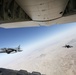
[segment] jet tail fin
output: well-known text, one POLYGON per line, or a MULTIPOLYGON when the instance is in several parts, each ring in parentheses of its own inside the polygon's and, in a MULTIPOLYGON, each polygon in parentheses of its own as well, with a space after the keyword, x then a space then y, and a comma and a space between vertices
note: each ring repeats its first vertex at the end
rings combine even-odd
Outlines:
POLYGON ((18 52, 21 52, 22 51, 19 44, 18 48, 18 52))
POLYGON ((20 44, 18 47, 18 50, 20 50, 20 44))

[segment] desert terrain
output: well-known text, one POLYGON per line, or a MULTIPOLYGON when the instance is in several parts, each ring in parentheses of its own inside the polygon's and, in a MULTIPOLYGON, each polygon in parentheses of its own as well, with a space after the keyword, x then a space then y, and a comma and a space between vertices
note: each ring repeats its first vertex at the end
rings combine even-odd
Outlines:
POLYGON ((18 69, 23 69, 28 71, 30 72, 35 71, 43 73, 41 74, 50 75, 76 75, 76 37, 75 35, 71 35, 71 36, 65 38, 59 41, 52 45, 50 44, 42 48, 36 50, 31 53, 25 57, 24 53, 21 57, 20 57, 16 59, 15 59, 5 66, 5 68, 15 69, 20 70, 18 69), (68 48, 62 47, 66 44, 68 44, 73 46, 73 48, 68 48))

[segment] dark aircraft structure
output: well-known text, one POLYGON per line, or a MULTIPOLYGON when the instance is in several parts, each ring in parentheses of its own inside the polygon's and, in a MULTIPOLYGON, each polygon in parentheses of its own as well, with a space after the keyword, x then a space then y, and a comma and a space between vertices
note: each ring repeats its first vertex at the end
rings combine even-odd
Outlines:
POLYGON ((69 45, 66 45, 62 47, 68 48, 72 48, 74 46, 69 45))
POLYGON ((47 26, 59 24, 63 24, 67 23, 76 22, 76 0, 0 0, 0 27, 3 28, 15 28, 28 27, 43 26, 47 26))
POLYGON ((20 45, 19 44, 18 48, 2 48, 0 49, 0 53, 7 53, 7 54, 20 52, 23 50, 20 49, 20 45))
POLYGON ((41 72, 37 72, 33 71, 32 73, 28 72, 25 70, 18 70, 20 71, 8 69, 2 68, 0 68, 0 75, 45 75, 40 73, 41 72))

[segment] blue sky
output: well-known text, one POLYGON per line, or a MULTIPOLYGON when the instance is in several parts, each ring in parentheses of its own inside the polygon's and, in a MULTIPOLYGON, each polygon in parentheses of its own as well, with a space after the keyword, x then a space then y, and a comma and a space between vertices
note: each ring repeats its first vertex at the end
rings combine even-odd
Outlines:
POLYGON ((11 46, 15 47, 13 46, 23 45, 24 42, 25 45, 29 45, 31 43, 44 39, 50 36, 52 37, 53 36, 57 34, 58 36, 58 34, 63 32, 72 27, 73 27, 73 24, 61 24, 63 25, 58 25, 48 26, 34 27, 20 28, 6 29, 0 28, 0 45, 1 43, 0 47, 13 47, 11 46))

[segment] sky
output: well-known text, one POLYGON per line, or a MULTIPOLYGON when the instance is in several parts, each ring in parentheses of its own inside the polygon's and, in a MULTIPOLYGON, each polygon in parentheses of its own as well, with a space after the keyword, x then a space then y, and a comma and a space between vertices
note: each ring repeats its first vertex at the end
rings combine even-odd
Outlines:
POLYGON ((33 27, 18 28, 14 28, 8 29, 0 28, 0 48, 5 48, 3 47, 10 48, 15 48, 19 45, 21 45, 21 50, 22 48, 23 52, 14 54, 6 55, 8 54, 0 54, 0 65, 5 61, 5 63, 2 65, 6 64, 6 62, 10 62, 11 61, 15 59, 17 59, 17 57, 20 58, 24 53, 24 55, 29 53, 41 47, 45 47, 46 45, 55 43, 59 41, 61 39, 62 39, 71 34, 73 34, 73 32, 76 32, 76 23, 69 23, 67 24, 63 24, 48 26, 33 27))

